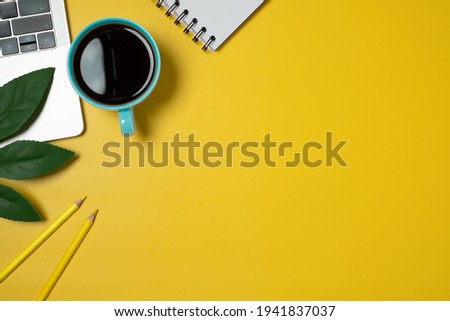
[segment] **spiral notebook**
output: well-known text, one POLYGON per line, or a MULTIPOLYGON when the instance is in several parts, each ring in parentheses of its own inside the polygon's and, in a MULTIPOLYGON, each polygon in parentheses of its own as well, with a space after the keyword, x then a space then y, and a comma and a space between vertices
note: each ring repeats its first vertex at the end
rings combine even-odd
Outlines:
POLYGON ((214 51, 244 22, 263 2, 263 0, 157 0, 156 7, 164 7, 166 10, 166 16, 171 16, 175 17, 175 24, 181 24, 185 26, 184 33, 193 33, 193 42, 199 41, 204 44, 203 50, 210 50, 214 51))

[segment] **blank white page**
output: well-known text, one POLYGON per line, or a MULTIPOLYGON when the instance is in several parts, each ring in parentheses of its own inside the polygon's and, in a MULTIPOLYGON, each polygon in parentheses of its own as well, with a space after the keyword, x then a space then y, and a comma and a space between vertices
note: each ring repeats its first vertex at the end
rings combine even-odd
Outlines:
MULTIPOLYGON (((184 10, 188 10, 189 14, 180 21, 184 26, 188 26, 195 17, 199 21, 190 31, 195 35, 204 27, 208 30, 198 39, 205 44, 213 35, 216 39, 208 48, 212 50, 216 50, 243 22, 263 3, 263 0, 178 0, 180 5, 172 12, 174 17, 178 17, 184 10)), ((163 4, 168 10, 176 1, 174 0, 166 0, 163 4)))

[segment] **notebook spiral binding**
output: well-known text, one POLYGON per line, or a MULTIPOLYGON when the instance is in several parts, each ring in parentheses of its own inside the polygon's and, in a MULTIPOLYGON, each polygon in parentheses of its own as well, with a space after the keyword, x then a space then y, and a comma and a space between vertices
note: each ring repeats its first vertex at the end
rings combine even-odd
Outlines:
MULTIPOLYGON (((167 17, 171 17, 173 13, 180 5, 180 1, 175 1, 167 10, 165 14, 167 17)), ((189 16, 189 10, 185 9, 182 13, 178 15, 174 22, 175 25, 179 25, 181 21, 189 16)), ((207 31, 207 28, 203 25, 198 32, 194 36, 192 40, 195 44, 207 31)), ((198 24, 198 20, 194 17, 186 26, 183 31, 185 34, 189 33, 192 28, 198 24)), ((216 39, 215 35, 211 35, 202 48, 203 51, 206 51, 209 47, 216 39)), ((164 0, 157 0, 156 7, 160 8, 164 5, 164 0)))

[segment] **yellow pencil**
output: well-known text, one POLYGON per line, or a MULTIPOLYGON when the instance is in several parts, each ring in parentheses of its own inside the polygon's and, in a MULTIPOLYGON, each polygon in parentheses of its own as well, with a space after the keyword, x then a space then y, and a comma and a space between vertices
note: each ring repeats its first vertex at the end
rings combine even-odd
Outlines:
POLYGON ((83 225, 78 233, 65 253, 57 266, 48 280, 43 289, 37 298, 37 300, 43 301, 46 300, 56 283, 64 271, 73 256, 89 231, 93 224, 98 211, 96 211, 91 214, 83 225))
POLYGON ((85 199, 85 198, 76 201, 68 208, 50 225, 24 250, 7 266, 0 272, 0 283, 13 271, 32 253, 53 233, 70 217, 80 208, 85 199))

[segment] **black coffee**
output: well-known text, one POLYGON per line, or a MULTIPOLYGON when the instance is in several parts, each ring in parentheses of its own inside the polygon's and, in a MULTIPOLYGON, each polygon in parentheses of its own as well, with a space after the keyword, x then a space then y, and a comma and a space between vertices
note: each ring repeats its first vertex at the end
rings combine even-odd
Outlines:
POLYGON ((154 56, 148 40, 135 30, 127 26, 119 24, 112 24, 99 27, 86 34, 80 42, 74 54, 73 66, 75 79, 83 92, 92 99, 102 104, 117 105, 128 103, 139 97, 148 87, 152 80, 154 68, 154 56))

